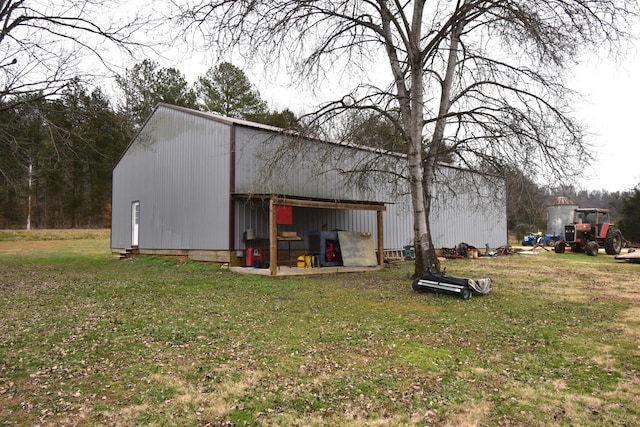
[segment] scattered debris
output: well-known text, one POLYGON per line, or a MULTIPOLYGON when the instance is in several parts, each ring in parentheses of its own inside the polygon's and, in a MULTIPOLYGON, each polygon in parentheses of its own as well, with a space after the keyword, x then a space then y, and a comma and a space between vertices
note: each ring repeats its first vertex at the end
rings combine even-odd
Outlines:
POLYGON ((537 249, 542 249, 546 251, 547 252, 551 252, 550 249, 549 249, 543 244, 535 243, 532 248, 529 250, 534 251, 537 249))
POLYGON ((441 253, 441 257, 449 259, 471 258, 492 257, 510 255, 516 253, 511 246, 508 245, 502 246, 493 251, 490 249, 488 243, 485 247, 484 251, 479 250, 473 246, 463 242, 452 248, 442 248, 441 253))
POLYGON ((442 248, 441 252, 441 256, 448 259, 464 258, 464 256, 458 254, 457 248, 442 248))
POLYGON ((520 254, 538 254, 537 250, 542 249, 546 251, 547 252, 552 252, 548 248, 541 244, 535 243, 532 248, 528 249, 519 249, 515 251, 515 253, 520 254))
POLYGON ((511 246, 509 245, 505 245, 496 249, 495 256, 504 256, 514 254, 515 252, 511 246))
POLYGON ((473 246, 466 243, 462 242, 454 248, 442 248, 442 257, 452 259, 459 258, 477 258, 479 255, 478 249, 473 246))

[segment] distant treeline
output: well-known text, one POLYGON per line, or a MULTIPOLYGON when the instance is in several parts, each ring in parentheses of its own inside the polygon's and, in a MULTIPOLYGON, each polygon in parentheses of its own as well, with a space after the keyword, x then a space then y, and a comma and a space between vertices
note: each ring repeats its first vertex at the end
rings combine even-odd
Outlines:
POLYGON ((0 149, 0 224, 5 228, 26 228, 28 220, 33 228, 107 227, 110 222, 111 172, 114 162, 123 151, 131 138, 133 130, 127 123, 127 118, 112 109, 106 96, 99 89, 89 93, 79 84, 69 88, 56 100, 35 99, 0 111, 0 130, 2 141, 0 149))

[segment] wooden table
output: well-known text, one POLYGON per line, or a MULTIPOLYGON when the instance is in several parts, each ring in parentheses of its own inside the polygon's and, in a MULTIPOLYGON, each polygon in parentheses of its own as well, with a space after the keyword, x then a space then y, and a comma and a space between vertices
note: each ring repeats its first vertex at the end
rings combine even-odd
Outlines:
MULTIPOLYGON (((298 241, 303 241, 303 238, 299 236, 277 236, 277 241, 279 242, 283 241, 288 242, 288 263, 290 267, 291 265, 291 242, 298 241)), ((279 256, 278 258, 278 266, 279 264, 279 256)))

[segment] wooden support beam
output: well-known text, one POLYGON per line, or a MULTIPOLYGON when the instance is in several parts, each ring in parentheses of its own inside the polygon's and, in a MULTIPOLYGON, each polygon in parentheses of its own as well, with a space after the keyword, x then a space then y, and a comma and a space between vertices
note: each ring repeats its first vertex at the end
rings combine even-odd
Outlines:
POLYGON ((312 200, 281 198, 274 198, 271 199, 275 204, 280 205, 308 208, 340 209, 343 210, 362 210, 385 211, 386 209, 384 204, 351 203, 349 202, 335 202, 312 200))
POLYGON ((384 253, 383 230, 383 211, 377 211, 377 227, 378 249, 378 265, 383 267, 384 263, 384 253))
POLYGON ((277 232, 276 207, 275 198, 271 197, 269 200, 269 267, 271 276, 276 276, 277 274, 278 251, 277 232))

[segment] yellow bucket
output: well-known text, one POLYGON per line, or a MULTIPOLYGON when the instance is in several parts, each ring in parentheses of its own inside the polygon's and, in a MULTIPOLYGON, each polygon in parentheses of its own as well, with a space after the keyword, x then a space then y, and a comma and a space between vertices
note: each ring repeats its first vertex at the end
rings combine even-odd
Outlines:
POLYGON ((305 265, 303 266, 306 268, 312 268, 313 266, 314 261, 314 257, 309 255, 305 255, 307 256, 304 256, 305 265))

